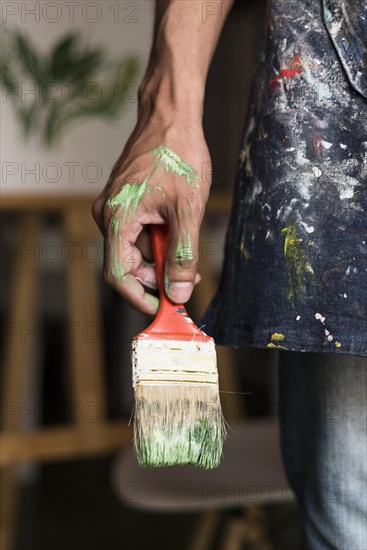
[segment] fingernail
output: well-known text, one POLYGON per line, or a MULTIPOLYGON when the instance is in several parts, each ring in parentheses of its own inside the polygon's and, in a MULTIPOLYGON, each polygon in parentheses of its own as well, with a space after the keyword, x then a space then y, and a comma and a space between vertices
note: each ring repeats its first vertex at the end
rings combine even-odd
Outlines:
POLYGON ((172 282, 169 287, 168 292, 171 300, 177 303, 183 303, 187 301, 190 297, 193 289, 193 286, 191 282, 172 282))

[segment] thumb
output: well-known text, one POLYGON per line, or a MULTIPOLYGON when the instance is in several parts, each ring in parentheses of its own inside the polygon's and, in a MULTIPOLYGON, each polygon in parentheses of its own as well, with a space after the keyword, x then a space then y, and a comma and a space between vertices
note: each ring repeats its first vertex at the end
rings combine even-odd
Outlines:
POLYGON ((184 303, 188 301, 193 291, 198 262, 199 232, 200 226, 191 222, 189 226, 186 220, 170 219, 169 240, 166 264, 165 269, 165 288, 167 296, 175 303, 184 303))

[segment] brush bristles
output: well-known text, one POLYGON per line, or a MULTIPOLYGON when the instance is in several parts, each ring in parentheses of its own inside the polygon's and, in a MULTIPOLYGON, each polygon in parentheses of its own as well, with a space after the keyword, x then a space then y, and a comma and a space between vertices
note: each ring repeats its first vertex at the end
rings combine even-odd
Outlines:
POLYGON ((214 385, 207 386, 177 385, 151 385, 143 384, 135 387, 134 442, 137 458, 140 465, 153 467, 179 465, 187 464, 209 469, 219 466, 222 453, 223 440, 225 436, 225 429, 221 409, 218 387, 214 385))
POLYGON ((164 340, 147 338, 135 340, 132 347, 133 371, 133 385, 135 390, 134 441, 138 463, 143 466, 166 466, 187 464, 207 468, 217 467, 220 462, 225 431, 219 395, 218 376, 214 341, 200 342, 164 340))

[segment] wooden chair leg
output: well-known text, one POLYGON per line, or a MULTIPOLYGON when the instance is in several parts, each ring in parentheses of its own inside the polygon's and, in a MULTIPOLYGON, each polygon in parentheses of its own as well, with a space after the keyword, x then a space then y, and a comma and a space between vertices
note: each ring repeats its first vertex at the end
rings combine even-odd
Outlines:
POLYGON ((102 321, 98 296, 97 274, 94 263, 89 263, 83 253, 89 240, 88 226, 91 220, 85 220, 82 212, 78 209, 71 208, 65 215, 66 230, 71 241, 76 243, 72 260, 67 265, 68 312, 70 325, 76 328, 74 336, 69 342, 70 350, 70 378, 71 396, 75 405, 73 420, 80 429, 80 436, 84 439, 104 438, 107 432, 102 428, 105 423, 106 409, 106 401, 103 362, 102 341, 102 321))
POLYGON ((251 505, 244 508, 242 517, 234 517, 229 520, 226 526, 222 541, 221 540, 220 550, 243 550, 243 548, 250 550, 272 550, 273 547, 268 535, 264 510, 262 506, 255 505, 251 505))
MULTIPOLYGON (((39 217, 35 215, 29 214, 24 216, 18 237, 21 247, 14 268, 10 301, 10 308, 8 321, 9 333, 11 328, 11 335, 9 334, 6 343, 4 369, 2 388, 2 401, 3 405, 2 432, 7 433, 13 433, 17 430, 22 432, 26 427, 23 409, 27 402, 27 389, 31 376, 32 362, 37 336, 31 332, 37 329, 37 314, 36 310, 38 286, 38 275, 40 258, 37 254, 41 225, 39 217)), ((20 484, 17 466, 10 466, 1 470, 1 496, 0 509, 1 519, 0 546, 1 550, 13 550, 15 542, 15 531, 19 504, 20 484)))
POLYGON ((221 511, 214 509, 206 512, 200 515, 194 534, 190 543, 187 550, 208 550, 212 547, 213 539, 219 525, 221 517, 221 511))

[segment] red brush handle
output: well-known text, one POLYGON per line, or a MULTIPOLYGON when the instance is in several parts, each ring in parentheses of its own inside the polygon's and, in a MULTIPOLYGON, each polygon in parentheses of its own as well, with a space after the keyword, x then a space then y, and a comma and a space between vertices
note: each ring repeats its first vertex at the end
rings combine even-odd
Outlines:
POLYGON ((152 337, 157 336, 157 337, 175 340, 194 341, 206 342, 212 339, 197 327, 188 315, 183 304, 177 305, 170 301, 166 294, 165 289, 164 273, 167 250, 168 225, 150 225, 152 244, 160 297, 160 305, 158 313, 151 325, 141 335, 147 334, 152 337))

